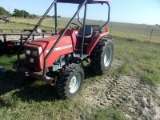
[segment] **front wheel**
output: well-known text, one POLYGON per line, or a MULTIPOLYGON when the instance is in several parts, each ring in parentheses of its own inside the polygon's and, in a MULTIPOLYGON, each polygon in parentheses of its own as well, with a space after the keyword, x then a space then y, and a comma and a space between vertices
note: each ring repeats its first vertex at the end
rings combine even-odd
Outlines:
POLYGON ((109 70, 111 66, 113 60, 114 52, 114 45, 112 39, 111 39, 107 37, 103 37, 97 44, 92 52, 91 57, 91 66, 94 71, 99 74, 102 74, 109 70))
POLYGON ((84 72, 81 66, 77 64, 70 64, 70 65, 65 67, 63 71, 61 73, 61 75, 60 75, 58 80, 56 86, 57 95, 62 98, 71 98, 71 97, 76 95, 79 91, 82 85, 82 84, 84 77, 84 72))

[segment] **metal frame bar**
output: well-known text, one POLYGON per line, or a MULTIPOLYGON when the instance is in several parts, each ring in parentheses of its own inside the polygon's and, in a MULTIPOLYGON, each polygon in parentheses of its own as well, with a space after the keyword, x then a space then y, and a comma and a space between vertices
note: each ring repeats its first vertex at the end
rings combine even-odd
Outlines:
MULTIPOLYGON (((78 14, 78 22, 79 22, 82 27, 83 25, 83 24, 80 18, 79 12, 78 14)), ((78 8, 80 7, 79 5, 78 8)))
MULTIPOLYGON (((95 2, 92 4, 101 3, 101 4, 106 3, 108 6, 108 19, 100 28, 101 32, 102 30, 102 28, 108 24, 110 20, 110 14, 111 8, 109 3, 107 2, 95 2)), ((83 27, 82 20, 81 22, 80 17, 78 13, 78 21, 83 27)))
POLYGON ((110 10, 111 8, 109 3, 108 2, 104 2, 108 5, 108 19, 106 23, 103 24, 105 25, 102 25, 100 29, 101 29, 102 32, 102 28, 108 24, 110 20, 110 10))
POLYGON ((83 51, 84 40, 85 32, 85 25, 86 21, 87 7, 87 3, 85 3, 84 17, 83 24, 83 30, 82 39, 81 48, 81 52, 80 57, 82 57, 83 51))
POLYGON ((36 26, 34 27, 32 31, 28 36, 26 39, 26 40, 22 45, 18 51, 17 54, 18 61, 18 65, 20 65, 20 54, 23 47, 26 42, 27 42, 34 32, 42 22, 45 18, 54 5, 57 1, 58 0, 54 0, 52 4, 51 4, 47 10, 38 22, 36 26))
POLYGON ((54 10, 55 14, 54 16, 55 20, 55 35, 57 35, 57 1, 54 6, 54 10))
POLYGON ((80 21, 80 17, 78 13, 78 23, 79 21, 80 25, 83 25, 81 19, 80 21))
MULTIPOLYGON (((47 55, 44 59, 44 64, 43 69, 44 67, 43 72, 44 77, 46 74, 46 62, 52 51, 56 46, 59 42, 60 40, 66 32, 67 30, 67 29, 73 20, 77 15, 82 8, 87 2, 87 0, 85 0, 80 6, 79 8, 73 16, 69 22, 66 26, 62 34, 60 34, 60 35, 55 43, 52 47, 47 55)), ((83 37, 84 37, 84 36, 83 35, 83 37)))
MULTIPOLYGON (((84 0, 56 0, 60 3, 69 3, 76 4, 80 4, 84 2, 84 0)), ((95 1, 87 0, 87 4, 101 3, 110 2, 112 0, 105 0, 107 1, 103 0, 99 0, 95 1)))

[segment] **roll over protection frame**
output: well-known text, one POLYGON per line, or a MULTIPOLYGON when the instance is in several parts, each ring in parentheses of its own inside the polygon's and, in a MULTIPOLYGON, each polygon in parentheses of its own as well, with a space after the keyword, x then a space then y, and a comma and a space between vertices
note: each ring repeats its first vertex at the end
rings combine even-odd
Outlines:
MULTIPOLYGON (((86 15, 87 9, 87 4, 102 3, 102 4, 105 3, 108 5, 108 18, 107 22, 103 25, 101 27, 101 31, 103 27, 108 24, 108 23, 110 19, 110 6, 108 2, 111 0, 76 0, 79 2, 77 2, 74 0, 54 0, 47 10, 35 26, 31 32, 28 36, 25 41, 20 48, 17 53, 18 63, 19 68, 21 66, 20 61, 20 55, 23 47, 32 35, 34 32, 42 22, 53 7, 54 5, 55 17, 54 15, 55 19, 54 17, 55 23, 55 34, 57 34, 57 2, 62 2, 73 3, 80 4, 76 12, 73 16, 69 22, 66 26, 64 30, 60 35, 57 40, 48 53, 44 59, 43 72, 43 76, 46 76, 46 62, 49 56, 51 55, 52 51, 56 46, 59 42, 62 37, 63 37, 67 30, 67 29, 75 17, 78 15, 78 21, 80 20, 79 15, 79 13, 83 6, 85 6, 84 14, 83 27, 83 31, 81 51, 80 57, 82 57, 83 51, 84 38, 85 30, 86 15)), ((80 24, 82 25, 81 21, 80 24)), ((73 41, 72 42, 73 44, 73 41)))

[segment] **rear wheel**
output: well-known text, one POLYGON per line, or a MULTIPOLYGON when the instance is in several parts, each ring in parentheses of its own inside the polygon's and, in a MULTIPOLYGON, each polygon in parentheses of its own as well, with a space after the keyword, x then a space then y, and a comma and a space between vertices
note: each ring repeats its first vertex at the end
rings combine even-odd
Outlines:
POLYGON ((82 68, 82 67, 77 64, 70 64, 68 67, 67 65, 63 71, 62 71, 60 76, 56 84, 56 87, 57 95, 62 98, 70 98, 78 93, 82 85, 82 84, 84 77, 84 72, 82 68))
POLYGON ((99 74, 102 74, 109 70, 109 69, 111 65, 113 60, 114 50, 114 46, 113 42, 110 38, 106 37, 103 37, 97 44, 93 51, 92 50, 91 59, 91 66, 94 71, 99 74))

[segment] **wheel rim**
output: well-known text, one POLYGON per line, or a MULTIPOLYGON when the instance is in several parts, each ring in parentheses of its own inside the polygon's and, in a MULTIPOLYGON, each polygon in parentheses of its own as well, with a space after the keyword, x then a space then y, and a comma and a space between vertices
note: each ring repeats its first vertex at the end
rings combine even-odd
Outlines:
POLYGON ((69 91, 70 93, 74 93, 79 89, 81 82, 81 74, 79 73, 77 74, 71 78, 69 85, 69 91))
POLYGON ((110 65, 112 56, 112 50, 110 46, 109 47, 108 45, 107 50, 104 56, 104 66, 107 67, 110 65))

